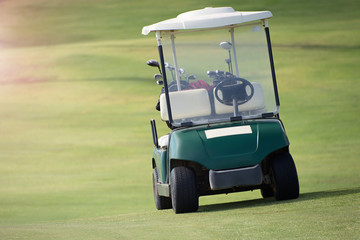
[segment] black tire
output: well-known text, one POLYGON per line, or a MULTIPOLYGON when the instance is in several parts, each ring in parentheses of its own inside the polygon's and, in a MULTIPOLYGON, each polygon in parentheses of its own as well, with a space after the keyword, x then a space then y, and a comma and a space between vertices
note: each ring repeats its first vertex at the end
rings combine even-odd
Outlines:
POLYGON ((171 192, 172 206, 175 213, 181 213, 194 212, 198 210, 199 202, 199 198, 197 188, 196 178, 195 173, 190 169, 185 167, 179 166, 181 167, 176 167, 172 169, 171 174, 171 192))
POLYGON ((156 184, 158 181, 158 175, 155 167, 153 170, 153 183, 154 199, 156 208, 159 210, 169 209, 172 208, 171 202, 171 198, 169 197, 160 196, 158 193, 157 189, 156 184))
POLYGON ((262 187, 261 188, 261 194, 263 198, 275 197, 274 196, 274 191, 271 185, 266 185, 262 187))
POLYGON ((295 165, 292 156, 287 152, 278 155, 272 160, 271 165, 272 169, 271 174, 273 187, 276 200, 284 200, 295 199, 299 197, 299 185, 297 173, 295 165))

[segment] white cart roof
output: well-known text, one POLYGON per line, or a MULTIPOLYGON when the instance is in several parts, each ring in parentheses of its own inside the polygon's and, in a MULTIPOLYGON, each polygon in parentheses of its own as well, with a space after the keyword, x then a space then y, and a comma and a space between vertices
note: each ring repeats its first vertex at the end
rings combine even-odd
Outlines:
POLYGON ((272 17, 272 13, 269 11, 245 12, 241 12, 237 11, 230 7, 222 7, 216 8, 208 7, 203 9, 186 12, 179 15, 175 18, 156 23, 155 24, 143 27, 142 32, 143 35, 147 35, 153 31, 160 31, 183 30, 191 29, 212 28, 219 27, 238 24, 254 21, 256 20, 267 19, 272 17))

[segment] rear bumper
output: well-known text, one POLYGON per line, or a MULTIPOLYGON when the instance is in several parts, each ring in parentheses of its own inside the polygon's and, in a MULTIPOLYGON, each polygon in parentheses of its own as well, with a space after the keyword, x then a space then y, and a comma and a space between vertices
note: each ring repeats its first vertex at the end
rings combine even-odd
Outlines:
POLYGON ((254 165, 256 166, 235 169, 227 170, 218 170, 220 171, 210 170, 209 173, 209 178, 210 186, 212 190, 218 190, 227 189, 231 188, 236 187, 250 186, 261 185, 263 181, 262 172, 260 165, 254 165))

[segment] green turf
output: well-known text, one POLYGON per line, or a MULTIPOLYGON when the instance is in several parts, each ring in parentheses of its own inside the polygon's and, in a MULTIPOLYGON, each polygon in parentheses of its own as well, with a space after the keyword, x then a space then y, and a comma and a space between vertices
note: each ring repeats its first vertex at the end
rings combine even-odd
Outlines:
POLYGON ((358 239, 360 226, 360 165, 359 161, 360 105, 360 72, 359 68, 360 38, 358 11, 360 4, 356 1, 345 0, 327 1, 180 1, 170 4, 166 1, 90 1, 80 0, 66 1, 54 0, 10 1, 0 1, 0 239, 358 239), (172 17, 184 11, 202 8, 207 6, 231 6, 238 10, 271 10, 274 16, 270 23, 281 105, 280 114, 291 142, 290 147, 298 169, 301 195, 299 199, 293 201, 277 202, 272 199, 263 200, 259 191, 205 197, 201 197, 199 213, 176 215, 171 210, 157 211, 153 202, 151 176, 151 160, 152 146, 149 118, 157 119, 160 135, 167 131, 154 108, 160 90, 151 78, 156 71, 145 65, 146 60, 157 57, 155 36, 141 36, 142 26, 172 17))

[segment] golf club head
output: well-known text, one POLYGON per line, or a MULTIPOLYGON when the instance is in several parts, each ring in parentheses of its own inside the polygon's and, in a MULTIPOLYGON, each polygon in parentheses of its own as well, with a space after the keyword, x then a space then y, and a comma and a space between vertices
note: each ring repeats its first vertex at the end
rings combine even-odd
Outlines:
POLYGON ((171 71, 175 70, 175 68, 170 64, 166 62, 165 65, 165 67, 169 69, 171 71))
POLYGON ((232 48, 232 44, 230 42, 226 41, 225 41, 223 43, 222 41, 219 45, 224 49, 229 50, 232 48))
POLYGON ((152 67, 159 67, 159 62, 155 60, 151 59, 152 60, 149 60, 145 63, 148 65, 152 67))
POLYGON ((213 71, 207 71, 207 75, 211 78, 212 78, 216 76, 216 73, 213 71))
POLYGON ((225 72, 221 70, 217 70, 214 72, 218 75, 224 75, 225 73, 225 72))
POLYGON ((159 80, 163 78, 161 74, 155 74, 154 77, 155 80, 159 80))
POLYGON ((196 78, 196 76, 194 75, 190 75, 188 78, 188 80, 195 80, 196 78))

